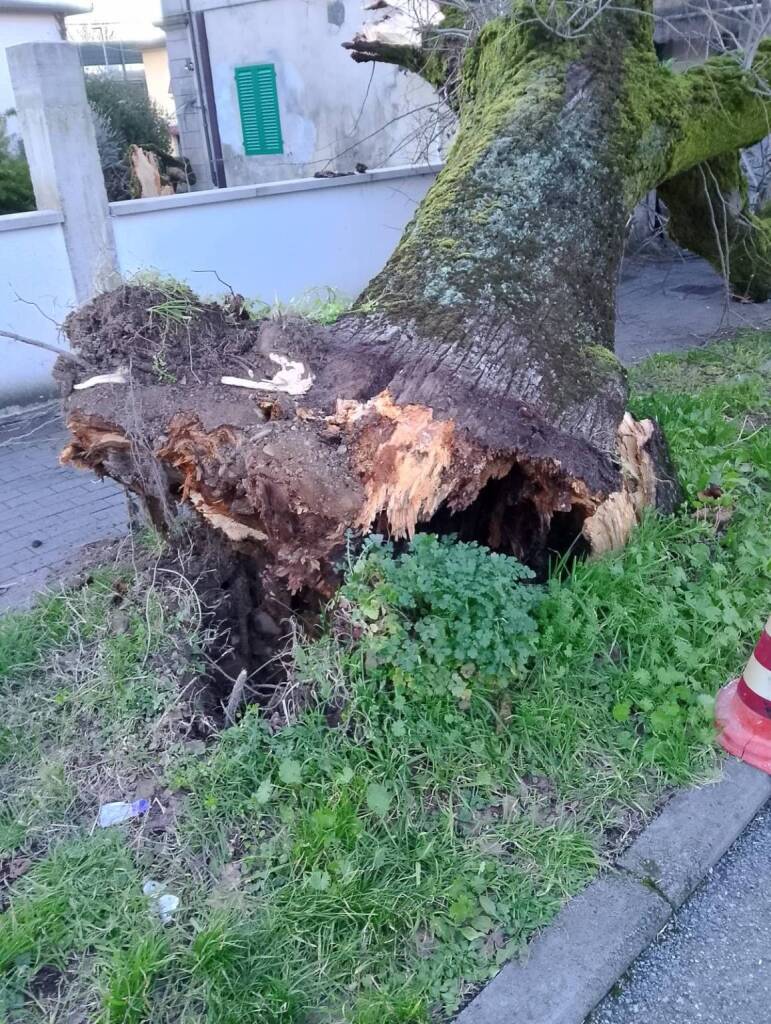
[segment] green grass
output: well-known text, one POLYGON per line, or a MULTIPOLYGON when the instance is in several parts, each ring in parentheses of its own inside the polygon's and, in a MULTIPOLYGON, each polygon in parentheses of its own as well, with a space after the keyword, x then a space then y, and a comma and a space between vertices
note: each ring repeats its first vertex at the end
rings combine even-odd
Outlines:
POLYGON ((687 497, 674 517, 648 516, 623 552, 585 563, 534 588, 515 561, 425 537, 398 559, 377 543, 351 564, 322 636, 294 648, 294 681, 312 688, 318 700, 276 733, 255 709, 203 750, 165 728, 177 715, 184 669, 170 671, 181 631, 189 649, 202 639, 194 605, 176 576, 171 598, 154 574, 133 579, 108 574, 77 594, 54 596, 28 614, 0 619, 4 717, 0 748, 8 810, 0 819, 6 856, 29 859, 33 866, 14 885, 0 928, 8 1021, 43 1022, 52 1004, 34 988, 43 964, 62 972, 69 1001, 100 1023, 141 1022, 420 1024, 452 1012, 605 864, 673 786, 710 778, 720 768, 712 724, 713 695, 738 672, 768 613, 771 493, 771 338, 749 336, 682 357, 658 357, 633 371, 634 411, 662 421, 687 497), (176 815, 157 836, 138 823, 94 835, 88 834, 107 780, 141 778, 150 770, 162 781, 161 803, 175 801, 176 815), (172 924, 162 928, 141 891, 146 878, 161 879, 182 901, 172 924), (723 490, 716 499, 699 495, 710 482, 723 490))
POLYGON ((129 932, 129 942, 117 942, 112 953, 112 958, 105 970, 106 979, 101 994, 103 1024, 138 1024, 151 1018, 152 1006, 152 992, 155 983, 166 967, 169 947, 166 937, 157 930, 148 933, 147 926, 138 928, 135 936, 129 932))
POLYGON ((0 680, 23 668, 31 668, 40 663, 48 650, 65 639, 68 625, 64 598, 58 594, 40 600, 32 611, 23 613, 11 612, 3 617, 0 632, 0 680))
MULTIPOLYGON (((129 285, 149 287, 162 294, 163 300, 149 308, 148 313, 166 326, 188 327, 199 314, 203 303, 210 301, 222 303, 231 299, 232 292, 223 293, 200 300, 186 283, 153 270, 145 270, 132 275, 126 280, 129 285)), ((351 300, 332 287, 308 289, 298 297, 285 301, 276 300, 269 302, 259 298, 246 299, 245 308, 252 320, 274 319, 291 316, 304 318, 317 323, 328 325, 333 323, 352 308, 351 300)))
POLYGON ((80 589, 48 595, 29 613, 13 613, 0 618, 0 696, 4 713, 0 733, 0 857, 25 853, 46 843, 52 827, 60 834, 77 834, 84 815, 90 826, 99 803, 110 799, 124 772, 131 777, 157 771, 159 738, 175 727, 168 717, 179 705, 178 667, 187 668, 187 648, 183 660, 178 649, 181 641, 188 644, 202 626, 187 583, 180 583, 177 574, 167 574, 164 592, 148 572, 135 579, 127 566, 104 568, 92 573, 89 584, 80 589), (184 622, 188 634, 177 637, 175 626, 184 622))
POLYGON ((23 1003, 23 993, 42 965, 64 971, 74 958, 88 953, 96 959, 113 956, 112 951, 122 949, 139 915, 146 912, 139 897, 138 874, 130 854, 119 836, 102 834, 53 845, 46 856, 17 885, 9 908, 3 916, 3 926, 0 930, 0 1010, 11 1010, 23 1003))
POLYGON ((253 299, 246 304, 252 319, 257 320, 290 316, 299 316, 318 323, 328 325, 333 323, 351 309, 352 302, 332 287, 323 289, 310 289, 297 298, 284 302, 276 300, 271 303, 258 299, 253 299))
POLYGON ((738 383, 744 380, 762 377, 766 380, 771 372, 768 334, 761 332, 742 332, 734 340, 692 349, 684 353, 652 356, 630 370, 630 384, 638 396, 654 393, 664 393, 684 395, 712 387, 738 383))

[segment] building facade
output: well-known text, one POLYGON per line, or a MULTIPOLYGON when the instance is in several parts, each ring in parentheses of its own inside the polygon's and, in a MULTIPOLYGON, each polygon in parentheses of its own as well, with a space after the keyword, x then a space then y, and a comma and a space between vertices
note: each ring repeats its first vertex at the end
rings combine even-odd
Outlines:
POLYGON ((163 0, 163 20, 182 151, 192 162, 200 187, 231 186, 310 176, 318 172, 351 172, 357 164, 372 168, 414 163, 438 157, 445 120, 435 91, 418 77, 386 65, 356 65, 340 44, 354 36, 363 19, 361 0, 163 0))

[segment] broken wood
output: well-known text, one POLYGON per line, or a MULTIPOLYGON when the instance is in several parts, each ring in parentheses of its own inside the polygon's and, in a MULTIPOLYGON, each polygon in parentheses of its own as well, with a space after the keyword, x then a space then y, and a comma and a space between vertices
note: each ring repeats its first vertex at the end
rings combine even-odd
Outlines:
POLYGON ((131 178, 132 190, 135 198, 145 198, 165 196, 174 194, 174 187, 170 184, 163 184, 161 176, 159 157, 153 152, 136 145, 131 145, 128 152, 131 171, 131 178))
MULTIPOLYGON (((427 383, 423 351, 402 355, 400 365, 382 349, 383 320, 349 316, 329 329, 289 320, 259 324, 228 321, 226 311, 206 306, 197 333, 195 320, 183 329, 190 347, 183 363, 165 369, 179 375, 191 365, 198 384, 162 384, 146 372, 136 372, 126 389, 98 388, 72 393, 67 402, 71 439, 62 459, 118 478, 145 498, 158 527, 169 529, 178 502, 190 503, 209 526, 268 566, 268 577, 285 590, 331 593, 347 534, 378 530, 398 539, 410 537, 421 527, 449 531, 513 554, 543 570, 550 551, 562 551, 580 539, 585 548, 600 552, 621 544, 647 504, 672 507, 675 493, 670 474, 664 474, 653 424, 637 425, 623 410, 619 391, 608 388, 592 419, 583 425, 569 404, 549 422, 543 411, 499 390, 495 406, 458 366, 442 380, 433 403, 421 398, 417 385, 427 383), (220 384, 220 369, 246 364, 263 374, 281 350, 284 363, 301 365, 314 379, 306 394, 249 395, 220 384), (591 431, 603 429, 613 424, 603 449, 591 443, 591 431)), ((79 319, 120 325, 158 302, 148 289, 126 288, 102 297, 73 317, 69 325, 76 344, 79 319)), ((147 315, 139 335, 173 351, 175 341, 147 315)), ((116 359, 115 346, 101 358, 116 359)), ((612 358, 601 365, 617 372, 612 358)))

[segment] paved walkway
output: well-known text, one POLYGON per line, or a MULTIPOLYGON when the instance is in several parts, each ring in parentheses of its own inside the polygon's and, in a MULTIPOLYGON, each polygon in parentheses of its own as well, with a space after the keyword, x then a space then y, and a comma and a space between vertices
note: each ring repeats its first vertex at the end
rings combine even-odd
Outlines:
POLYGON ((605 999, 587 1020, 587 1024, 766 1024, 771 1020, 771 895, 769 861, 771 846, 771 805, 767 805, 662 932, 657 942, 638 959, 618 987, 617 993, 605 999))
POLYGON ((122 489, 109 480, 99 481, 93 474, 58 465, 58 456, 66 440, 66 431, 59 415, 57 404, 31 414, 0 418, 0 610, 25 604, 44 585, 51 575, 73 556, 83 544, 121 535, 127 528, 126 502, 122 489))

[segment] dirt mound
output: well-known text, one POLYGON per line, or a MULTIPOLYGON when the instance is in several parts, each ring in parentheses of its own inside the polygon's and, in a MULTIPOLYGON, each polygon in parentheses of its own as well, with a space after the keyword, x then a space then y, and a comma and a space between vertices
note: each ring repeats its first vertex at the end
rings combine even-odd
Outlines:
MULTIPOLYGON (((95 372, 108 372, 124 368, 130 371, 132 379, 137 384, 172 384, 189 385, 218 383, 222 375, 272 377, 278 367, 267 358, 275 346, 276 323, 250 320, 241 298, 236 296, 222 304, 203 302, 184 286, 176 285, 171 288, 125 285, 100 295, 65 320, 64 328, 74 350, 86 359, 95 372)), ((308 334, 314 333, 308 324, 308 334)))

